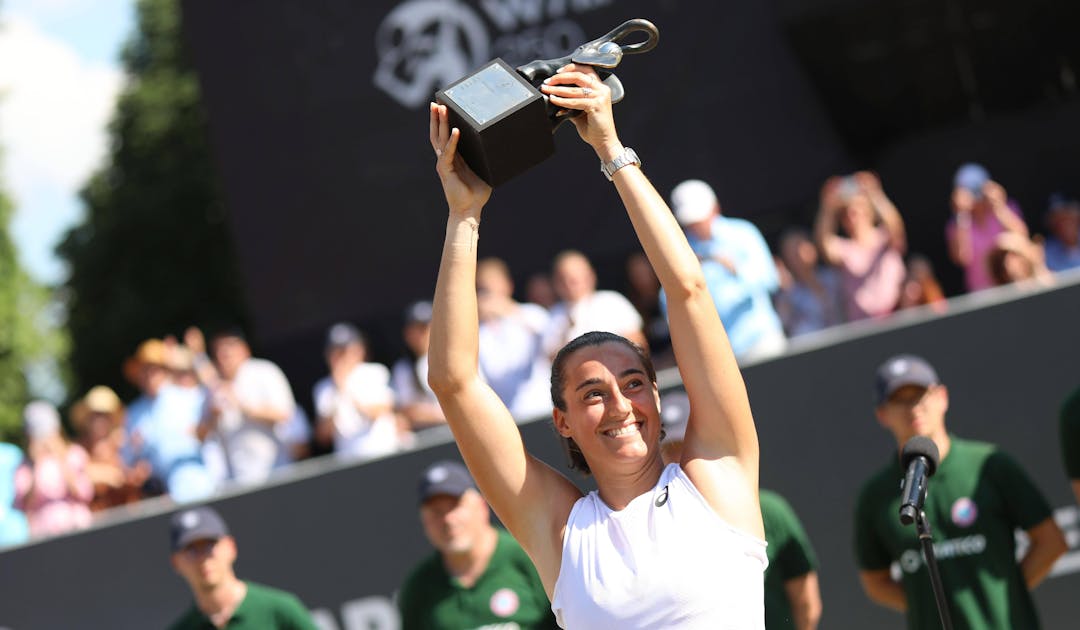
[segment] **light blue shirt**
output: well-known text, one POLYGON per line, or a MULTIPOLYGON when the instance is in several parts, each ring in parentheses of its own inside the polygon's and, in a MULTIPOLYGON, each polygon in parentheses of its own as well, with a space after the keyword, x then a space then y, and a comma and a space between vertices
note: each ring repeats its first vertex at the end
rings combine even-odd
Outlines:
POLYGON ((24 542, 29 538, 28 522, 24 514, 13 507, 15 496, 15 472, 23 460, 23 454, 16 445, 0 442, 0 547, 17 544, 24 542))
POLYGON ((1051 237, 1046 239, 1044 247, 1046 264, 1049 269, 1056 272, 1070 269, 1080 267, 1080 247, 1068 248, 1059 240, 1051 237))
MULTIPOLYGON (((691 247, 701 260, 706 282, 735 354, 738 358, 767 335, 783 335, 781 322, 772 304, 770 293, 779 288, 779 277, 769 249, 759 230, 751 222, 741 219, 718 216, 713 219, 710 239, 701 241, 688 232, 687 237, 691 247), (724 257, 732 263, 736 270, 733 274, 713 257, 724 257)), ((661 292, 661 304, 666 317, 666 296, 661 292)))

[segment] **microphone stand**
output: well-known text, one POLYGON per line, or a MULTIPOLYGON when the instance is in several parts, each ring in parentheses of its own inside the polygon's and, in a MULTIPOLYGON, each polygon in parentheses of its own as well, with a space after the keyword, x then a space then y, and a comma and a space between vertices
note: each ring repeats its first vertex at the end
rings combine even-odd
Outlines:
POLYGON ((921 543, 935 598, 943 630, 952 630, 953 628, 943 587, 933 547, 931 527, 923 510, 919 509, 915 520, 919 539, 921 543))

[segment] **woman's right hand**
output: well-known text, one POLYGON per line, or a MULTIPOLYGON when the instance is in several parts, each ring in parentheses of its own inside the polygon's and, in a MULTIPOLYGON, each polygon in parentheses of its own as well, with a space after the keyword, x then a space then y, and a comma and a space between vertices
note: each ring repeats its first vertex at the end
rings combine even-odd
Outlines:
POLYGON ((493 188, 477 176, 456 151, 460 137, 460 129, 450 127, 446 105, 430 103, 429 135, 431 143, 437 157, 436 167, 451 214, 466 214, 478 217, 483 207, 490 197, 493 188))

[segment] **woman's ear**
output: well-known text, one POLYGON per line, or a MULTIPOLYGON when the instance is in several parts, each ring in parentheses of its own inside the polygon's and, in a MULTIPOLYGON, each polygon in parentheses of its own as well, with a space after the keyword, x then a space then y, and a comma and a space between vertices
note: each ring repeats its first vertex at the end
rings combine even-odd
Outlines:
POLYGON ((554 428, 563 437, 571 437, 569 426, 566 417, 566 412, 555 407, 552 412, 554 428))

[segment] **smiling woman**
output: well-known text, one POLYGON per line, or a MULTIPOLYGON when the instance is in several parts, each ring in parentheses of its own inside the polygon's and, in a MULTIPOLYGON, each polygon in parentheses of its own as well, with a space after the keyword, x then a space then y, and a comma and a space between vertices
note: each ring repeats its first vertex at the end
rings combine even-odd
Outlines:
POLYGON ((546 81, 542 88, 554 106, 583 112, 571 119, 582 139, 593 148, 620 196, 642 246, 667 295, 672 342, 691 408, 682 461, 665 467, 660 456, 661 422, 655 371, 645 350, 615 333, 586 332, 555 353, 551 381, 554 427, 566 446, 572 467, 590 471, 599 489, 585 496, 566 478, 527 453, 511 413, 478 374, 478 320, 475 275, 481 213, 493 191, 456 154, 460 131, 449 127, 445 106, 430 105, 430 138, 450 212, 435 297, 429 357, 429 378, 464 458, 485 498, 534 562, 561 627, 587 628, 764 627, 762 578, 766 562, 758 495, 758 441, 743 381, 697 259, 666 204, 642 172, 640 158, 619 142, 611 114, 611 93, 590 67, 570 64, 546 81))

